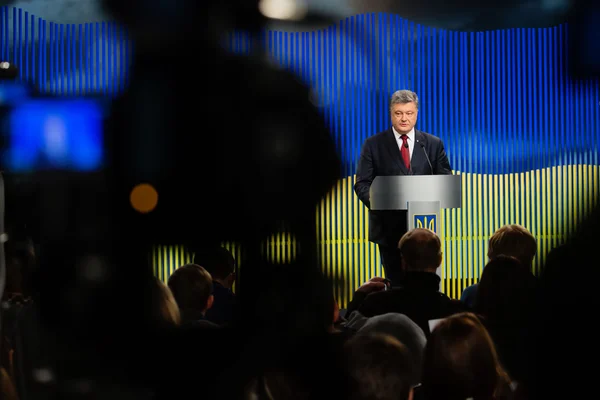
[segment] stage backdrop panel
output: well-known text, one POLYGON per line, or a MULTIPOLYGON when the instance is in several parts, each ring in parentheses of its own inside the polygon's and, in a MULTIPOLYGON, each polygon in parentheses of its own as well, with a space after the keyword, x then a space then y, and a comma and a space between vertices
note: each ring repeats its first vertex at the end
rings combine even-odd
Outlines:
POLYGON ((58 24, 35 16, 19 8, 7 7, 0 7, 0 57, 2 61, 9 61, 19 67, 19 78, 39 88, 42 92, 58 95, 74 95, 97 94, 114 95, 120 93, 127 87, 132 54, 132 43, 126 29, 115 22, 102 22, 79 24, 58 24))
MULTIPOLYGON (((376 246, 368 242, 368 212, 353 193, 354 176, 361 146, 366 138, 389 127, 388 100, 396 89, 412 89, 421 97, 418 128, 443 138, 455 174, 461 175, 463 184, 463 208, 443 211, 441 233, 444 255, 442 270, 444 292, 454 298, 459 297, 464 287, 477 281, 487 260, 487 242, 493 231, 506 224, 521 224, 530 230, 538 241, 538 253, 532 269, 539 274, 549 250, 564 241, 597 201, 598 183, 599 95, 598 80, 574 81, 569 74, 571 68, 567 43, 570 28, 566 25, 542 29, 512 29, 484 32, 456 32, 422 26, 390 14, 375 13, 350 17, 324 29, 307 32, 264 31, 260 39, 272 58, 312 87, 314 103, 322 112, 331 130, 343 161, 343 177, 317 208, 317 223, 323 269, 338 282, 337 295, 342 304, 347 304, 354 289, 370 277, 383 274, 376 246)), ((230 35, 229 48, 243 54, 249 49, 247 36, 238 33, 230 35)))
MULTIPOLYGON (((484 32, 458 32, 429 28, 383 12, 349 17, 324 29, 307 32, 284 32, 265 29, 259 37, 270 57, 312 87, 312 99, 326 119, 342 159, 342 178, 318 206, 315 213, 322 269, 334 279, 337 300, 345 307, 355 288, 370 277, 383 274, 376 247, 367 241, 368 212, 353 193, 354 177, 361 144, 369 136, 389 127, 388 103, 391 93, 404 87, 416 91, 421 101, 418 128, 443 138, 454 172, 463 178, 463 208, 443 212, 441 231, 444 255, 442 268, 443 290, 452 297, 459 297, 464 287, 477 281, 485 264, 488 237, 503 224, 518 223, 528 228, 538 240, 538 254, 533 269, 539 274, 547 252, 571 234, 597 200, 599 177, 598 151, 600 94, 597 80, 575 81, 569 77, 568 25, 542 29, 514 29, 484 32)), ((53 94, 103 93, 108 96, 118 94, 127 86, 133 45, 125 29, 112 22, 72 25, 54 24, 15 8, 1 7, 0 12, 0 56, 20 66, 20 77, 53 94)), ((174 269, 193 260, 182 246, 158 246, 151 256, 156 275, 166 281, 174 269)), ((275 262, 282 263, 295 256, 295 241, 287 232, 276 232, 264 244, 264 252, 275 262)), ((226 43, 231 52, 248 53, 252 42, 246 33, 234 32, 226 43)), ((243 273, 243 256, 235 243, 224 243, 235 255, 243 273)))

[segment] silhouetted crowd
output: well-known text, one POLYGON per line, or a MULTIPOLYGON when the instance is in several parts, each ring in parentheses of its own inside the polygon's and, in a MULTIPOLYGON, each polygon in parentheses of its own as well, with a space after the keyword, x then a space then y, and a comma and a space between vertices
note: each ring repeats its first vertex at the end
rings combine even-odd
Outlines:
MULTIPOLYGON (((242 397, 249 399, 315 399, 328 382, 343 383, 338 392, 345 398, 358 400, 375 399, 517 399, 538 398, 537 388, 536 337, 539 326, 544 277, 535 277, 531 268, 538 249, 535 237, 522 225, 506 225, 497 230, 489 239, 488 261, 477 283, 465 289, 460 300, 450 298, 440 290, 441 279, 436 272, 442 261, 440 237, 428 230, 417 228, 406 233, 398 244, 402 257, 403 280, 392 284, 382 277, 373 277, 359 287, 347 307, 341 310, 335 300, 332 284, 326 279, 325 299, 302 320, 303 313, 289 308, 292 303, 281 296, 282 316, 272 315, 276 325, 299 324, 288 328, 298 331, 311 324, 322 328, 323 337, 286 342, 282 346, 286 351, 264 366, 257 361, 255 374, 228 377, 233 386, 238 378, 243 382, 242 397), (317 349, 331 361, 331 380, 327 376, 315 377, 310 354, 317 349), (285 321, 285 313, 292 317, 285 321)), ((151 294, 155 302, 155 322, 162 328, 197 333, 199 340, 210 340, 201 333, 227 336, 237 325, 243 299, 232 291, 236 282, 236 261, 231 252, 221 247, 196 250, 193 263, 180 266, 170 275, 166 284, 154 277, 151 294)), ((36 367, 50 341, 35 339, 45 329, 38 316, 28 280, 38 258, 31 240, 6 242, 7 279, 2 304, 1 384, 3 398, 12 399, 44 398, 30 388, 53 379, 52 371, 36 367)), ((552 277, 569 256, 570 246, 562 245, 549 252, 546 272, 552 277)), ((310 303, 311 293, 305 290, 313 285, 287 281, 290 296, 305 295, 297 302, 302 306, 310 303)), ((145 388, 142 398, 153 398, 151 385, 145 388)), ((266 297, 272 303, 264 308, 277 307, 276 296, 266 297)), ((316 298, 325 286, 314 283, 316 298)), ((269 284, 265 281, 265 287, 251 289, 270 291, 269 284)), ((190 363, 210 362, 196 359, 190 363)), ((218 345, 216 341, 202 346, 218 345)), ((173 368, 193 368, 181 365, 173 368)))

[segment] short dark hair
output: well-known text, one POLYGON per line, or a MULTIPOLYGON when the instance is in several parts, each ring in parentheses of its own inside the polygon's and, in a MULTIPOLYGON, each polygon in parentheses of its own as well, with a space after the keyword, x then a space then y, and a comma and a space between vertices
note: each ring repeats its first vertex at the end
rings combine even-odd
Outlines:
POLYGON ((425 398, 464 399, 471 398, 480 399, 503 398, 493 396, 498 393, 509 380, 499 363, 494 343, 486 328, 475 314, 468 312, 463 312, 443 319, 433 330, 426 346, 423 370, 422 381, 425 398))
POLYGON ((474 310, 491 321, 498 322, 526 322, 531 319, 535 308, 538 286, 538 281, 529 268, 524 268, 516 257, 500 255, 490 261, 484 268, 478 285, 474 303, 474 310))
POLYGON ((420 270, 439 267, 441 255, 441 242, 438 236, 433 232, 427 229, 421 228, 415 228, 403 235, 398 245, 399 250, 408 268, 420 270))
POLYGON ((177 269, 168 279, 168 286, 171 291, 180 310, 193 310, 202 311, 206 308, 209 298, 212 293, 212 277, 204 268, 196 264, 187 264, 177 269))
POLYGON ((351 385, 350 398, 355 400, 378 399, 408 399, 416 374, 414 363, 411 355, 407 347, 394 337, 383 334, 369 334, 356 336, 348 340, 345 344, 345 353, 351 385))
POLYGON ((226 279, 235 269, 235 260, 231 252, 227 249, 223 247, 217 247, 215 248, 201 248, 197 250, 194 255, 194 263, 203 267, 210 273, 213 278, 220 279, 226 279))

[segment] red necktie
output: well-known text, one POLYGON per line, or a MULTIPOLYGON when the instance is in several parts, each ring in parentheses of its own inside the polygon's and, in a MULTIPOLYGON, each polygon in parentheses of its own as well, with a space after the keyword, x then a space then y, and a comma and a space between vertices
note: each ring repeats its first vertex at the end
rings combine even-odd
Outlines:
POLYGON ((408 138, 406 134, 404 134, 400 136, 403 142, 403 143, 401 147, 401 155, 405 165, 407 169, 410 169, 410 154, 407 140, 408 138))

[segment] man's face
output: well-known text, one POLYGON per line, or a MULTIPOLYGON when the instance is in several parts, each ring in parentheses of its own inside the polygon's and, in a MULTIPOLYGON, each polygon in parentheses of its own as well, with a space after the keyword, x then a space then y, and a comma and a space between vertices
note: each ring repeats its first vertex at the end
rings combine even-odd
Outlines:
POLYGON ((396 104, 392 105, 391 112, 391 116, 392 124, 396 131, 402 134, 407 133, 411 131, 415 125, 417 120, 418 110, 414 102, 410 102, 408 103, 404 103, 396 104))

